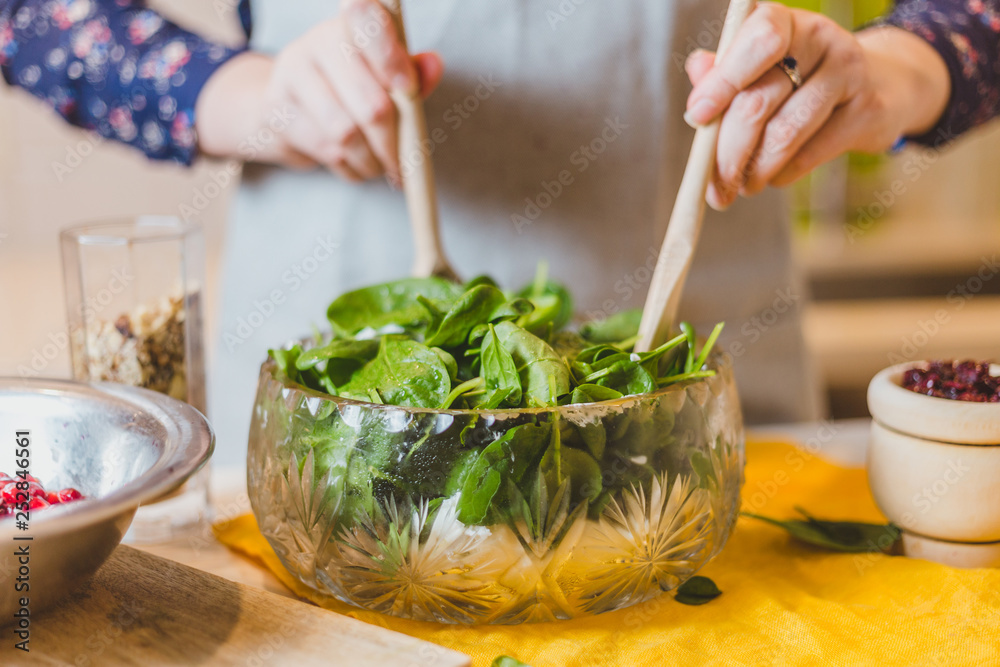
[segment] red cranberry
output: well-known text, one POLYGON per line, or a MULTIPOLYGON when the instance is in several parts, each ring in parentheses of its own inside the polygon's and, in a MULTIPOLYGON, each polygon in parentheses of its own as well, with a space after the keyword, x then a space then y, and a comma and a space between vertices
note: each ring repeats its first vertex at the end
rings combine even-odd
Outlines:
POLYGON ((50 503, 42 497, 38 496, 31 498, 28 505, 28 510, 42 509, 50 506, 50 503))
POLYGON ((17 482, 8 482, 0 491, 0 496, 5 504, 13 505, 18 503, 18 496, 20 492, 17 488, 17 482))
POLYGON ((912 368, 904 371, 902 381, 903 387, 915 392, 935 397, 973 402, 1000 402, 1000 377, 990 375, 990 364, 986 362, 963 361, 959 362, 930 361, 925 368, 912 368))
POLYGON ((57 495, 59 503, 65 503, 80 499, 84 496, 77 490, 72 488, 68 488, 61 491, 57 495))

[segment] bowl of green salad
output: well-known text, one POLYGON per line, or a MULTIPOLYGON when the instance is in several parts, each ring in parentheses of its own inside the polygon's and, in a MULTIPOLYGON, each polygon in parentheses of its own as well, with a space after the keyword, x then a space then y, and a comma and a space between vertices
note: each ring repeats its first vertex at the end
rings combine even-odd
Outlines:
POLYGON ((332 330, 272 351, 261 369, 248 449, 248 491, 259 526, 286 567, 308 587, 360 607, 411 619, 463 624, 551 621, 601 613, 644 601, 681 585, 720 551, 736 522, 743 479, 745 437, 729 358, 712 350, 721 326, 702 339, 685 323, 676 337, 647 353, 632 352, 640 313, 630 311, 571 329, 572 301, 566 289, 541 275, 519 292, 506 292, 485 276, 461 285, 435 278, 402 280, 352 291, 333 300, 326 313, 332 330))

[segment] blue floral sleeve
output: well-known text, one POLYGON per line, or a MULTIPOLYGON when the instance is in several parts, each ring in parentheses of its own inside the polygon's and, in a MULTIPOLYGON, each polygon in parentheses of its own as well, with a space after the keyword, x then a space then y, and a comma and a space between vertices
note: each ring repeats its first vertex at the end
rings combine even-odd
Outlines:
POLYGON ((900 0, 889 15, 881 23, 896 26, 922 37, 939 53, 946 63, 951 79, 951 97, 944 113, 936 126, 926 134, 908 140, 928 145, 943 144, 1000 114, 1000 0, 900 0))
POLYGON ((140 0, 0 0, 0 71, 7 82, 25 89, 43 100, 69 122, 140 149, 150 158, 190 164, 198 152, 194 126, 194 105, 202 87, 219 66, 241 50, 224 47, 186 31, 145 7, 140 0))

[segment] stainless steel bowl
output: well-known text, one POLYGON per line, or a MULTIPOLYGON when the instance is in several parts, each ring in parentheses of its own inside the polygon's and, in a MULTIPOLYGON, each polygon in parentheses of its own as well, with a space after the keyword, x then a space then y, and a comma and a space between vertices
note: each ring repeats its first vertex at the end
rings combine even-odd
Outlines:
POLYGON ((0 378, 0 472, 16 473, 15 439, 17 431, 30 431, 29 471, 49 491, 73 486, 89 499, 30 513, 27 530, 20 530, 11 516, 0 521, 0 626, 11 622, 23 596, 28 598, 31 615, 60 600, 94 573, 121 541, 138 507, 175 491, 209 459, 214 447, 214 434, 203 415, 187 404, 148 390, 110 383, 85 384, 68 381, 0 378), (26 546, 30 550, 27 564, 20 562, 14 550, 26 546), (30 589, 18 591, 15 586, 26 578, 30 589))

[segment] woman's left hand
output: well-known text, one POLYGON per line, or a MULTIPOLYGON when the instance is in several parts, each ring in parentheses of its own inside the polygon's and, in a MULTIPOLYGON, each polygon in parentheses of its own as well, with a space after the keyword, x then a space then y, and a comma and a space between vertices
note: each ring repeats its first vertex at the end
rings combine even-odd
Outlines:
POLYGON ((738 194, 753 195, 770 185, 786 186, 819 165, 850 149, 876 153, 889 149, 901 136, 919 134, 930 129, 942 114, 951 90, 946 67, 937 52, 919 37, 893 27, 880 27, 853 34, 822 15, 767 2, 753 10, 718 64, 712 52, 694 51, 685 65, 694 87, 687 101, 686 121, 694 125, 705 125, 721 114, 716 173, 707 195, 708 203, 719 210, 731 204, 738 194), (804 82, 796 90, 790 76, 777 66, 787 56, 793 57, 804 82))

